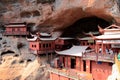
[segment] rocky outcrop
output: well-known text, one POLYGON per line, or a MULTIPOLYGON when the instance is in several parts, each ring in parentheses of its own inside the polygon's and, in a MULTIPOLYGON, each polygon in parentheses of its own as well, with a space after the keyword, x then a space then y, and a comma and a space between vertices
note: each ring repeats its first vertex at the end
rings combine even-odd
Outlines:
POLYGON ((8 55, 4 55, 2 58, 2 60, 0 66, 0 79, 2 80, 6 80, 10 79, 11 80, 49 80, 49 73, 47 69, 48 69, 44 61, 46 59, 42 59, 41 63, 43 61, 44 64, 42 65, 40 65, 40 62, 39 64, 37 59, 29 61, 27 60, 23 60, 22 58, 22 61, 20 56, 8 55))
POLYGON ((12 36, 7 37, 5 36, 1 36, 0 45, 1 45, 0 48, 0 54, 2 55, 3 52, 12 51, 17 54, 31 53, 30 52, 28 48, 28 43, 26 39, 24 38, 19 38, 12 36), (19 48, 20 47, 18 47, 20 43, 23 45, 23 46, 19 48))
MULTIPOLYGON (((38 30, 39 31, 46 32, 44 31, 51 32, 58 32, 56 31, 62 32, 63 29, 69 26, 78 20, 86 17, 95 16, 105 20, 109 22, 110 23, 115 23, 119 25, 120 23, 120 22, 119 0, 84 0, 53 0, 53 3, 48 3, 42 4, 37 1, 39 0, 18 0, 18 1, 12 3, 8 3, 10 4, 3 7, 2 3, 1 5, 3 8, 1 9, 6 9, 6 11, 2 11, 5 13, 2 13, 1 19, 3 19, 5 23, 10 22, 26 22, 29 24, 35 24, 33 25, 32 25, 32 29, 30 30, 34 31, 38 30)), ((5 5, 4 1, 3 2, 5 5)))

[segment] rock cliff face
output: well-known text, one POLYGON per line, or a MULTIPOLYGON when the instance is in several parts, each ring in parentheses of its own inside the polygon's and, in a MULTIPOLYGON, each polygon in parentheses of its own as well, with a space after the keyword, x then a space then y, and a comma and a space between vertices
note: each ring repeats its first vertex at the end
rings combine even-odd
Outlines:
POLYGON ((120 21, 119 0, 54 0, 45 0, 48 1, 48 2, 43 4, 41 1, 46 1, 44 0, 15 0, 17 1, 11 0, 1 0, 0 7, 0 18, 1 22, 7 23, 10 22, 25 22, 31 27, 31 31, 35 31, 50 32, 60 32, 56 35, 59 36, 63 31, 63 30, 77 21, 81 19, 94 16, 104 20, 108 22, 110 24, 114 23, 120 25, 120 21), (52 2, 49 3, 49 1, 50 1, 52 2))

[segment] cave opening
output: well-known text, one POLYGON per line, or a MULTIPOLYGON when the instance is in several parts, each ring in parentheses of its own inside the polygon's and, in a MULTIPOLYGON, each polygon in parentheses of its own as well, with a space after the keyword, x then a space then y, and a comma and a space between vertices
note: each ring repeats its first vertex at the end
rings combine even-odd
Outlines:
POLYGON ((21 18, 30 18, 32 14, 29 12, 24 12, 20 13, 21 18))
POLYGON ((33 17, 40 16, 40 12, 38 11, 34 11, 32 12, 33 16, 33 17))
POLYGON ((15 52, 11 50, 7 50, 9 51, 2 52, 1 55, 2 56, 6 54, 14 54, 15 52))
POLYGON ((83 37, 86 36, 82 33, 96 32, 98 32, 98 25, 103 28, 107 27, 111 25, 111 22, 109 22, 103 19, 93 16, 94 17, 89 17, 81 19, 80 19, 73 24, 64 29, 62 34, 61 37, 83 37))

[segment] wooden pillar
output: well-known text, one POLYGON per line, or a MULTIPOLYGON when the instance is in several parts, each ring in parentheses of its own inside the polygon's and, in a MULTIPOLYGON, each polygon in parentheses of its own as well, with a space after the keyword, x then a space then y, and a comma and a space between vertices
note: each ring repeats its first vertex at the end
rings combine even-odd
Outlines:
POLYGON ((71 66, 71 57, 69 55, 68 60, 68 68, 72 67, 71 66))
POLYGON ((80 57, 76 57, 76 69, 79 70, 80 70, 80 57))
POLYGON ((47 61, 49 61, 49 56, 46 50, 46 53, 47 61))
POLYGON ((67 57, 69 56, 65 57, 65 67, 68 68, 69 68, 69 57, 67 57))
POLYGON ((79 58, 79 69, 81 72, 81 68, 82 58, 79 58))
POLYGON ((95 46, 96 50, 96 53, 98 53, 98 44, 96 42, 96 48, 95 46))
POLYGON ((37 49, 37 54, 35 55, 39 56, 38 50, 37 49))
POLYGON ((59 60, 60 58, 60 62, 63 62, 63 57, 65 57, 60 55, 59 60))
POLYGON ((83 69, 83 60, 81 60, 81 71, 85 71, 83 69))
POLYGON ((51 55, 51 61, 53 57, 52 56, 52 52, 51 55))
POLYGON ((86 60, 86 72, 90 73, 90 60, 86 60))
POLYGON ((102 41, 102 55, 104 51, 103 44, 103 39, 102 41))
POLYGON ((65 67, 68 68, 68 57, 65 57, 65 67))
POLYGON ((79 66, 77 65, 79 65, 78 58, 79 57, 76 57, 76 61, 75 64, 76 62, 75 69, 79 70, 78 69, 79 66))

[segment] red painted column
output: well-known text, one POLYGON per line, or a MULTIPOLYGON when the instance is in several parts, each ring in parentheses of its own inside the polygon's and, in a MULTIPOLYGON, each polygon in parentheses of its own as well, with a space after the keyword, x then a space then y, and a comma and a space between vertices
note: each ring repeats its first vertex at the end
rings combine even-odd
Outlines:
POLYGON ((103 39, 102 42, 102 55, 104 53, 103 50, 104 50, 103 45, 103 39))
POLYGON ((68 57, 65 57, 65 68, 68 68, 68 57))
POLYGON ((81 71, 85 71, 83 69, 83 60, 81 60, 81 71))
POLYGON ((96 51, 95 49, 96 53, 98 53, 98 44, 96 42, 96 49, 95 47, 96 51))
POLYGON ((68 57, 68 68, 72 67, 71 66, 71 57, 68 57))
POLYGON ((60 61, 63 62, 63 56, 60 56, 60 61))
POLYGON ((80 70, 80 57, 76 57, 76 69, 79 70, 80 70))
POLYGON ((86 60, 86 72, 90 73, 90 60, 86 60))

